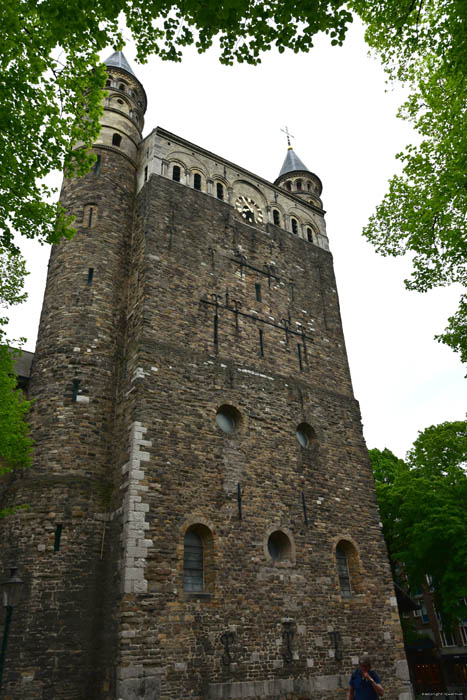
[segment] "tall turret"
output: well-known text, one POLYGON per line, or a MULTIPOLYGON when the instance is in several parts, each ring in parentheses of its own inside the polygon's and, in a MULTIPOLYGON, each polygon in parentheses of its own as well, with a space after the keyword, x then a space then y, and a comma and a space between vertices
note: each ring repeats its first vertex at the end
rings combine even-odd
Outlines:
POLYGON ((318 176, 311 172, 304 164, 294 151, 291 145, 289 144, 286 156, 277 179, 275 180, 274 184, 295 195, 299 196, 309 203, 322 208, 322 203, 320 197, 322 190, 322 183, 318 176))
POLYGON ((17 682, 17 675, 29 666, 28 657, 41 658, 40 668, 31 669, 21 699, 95 697, 92 689, 100 670, 94 656, 102 630, 103 583, 106 573, 103 567, 103 545, 115 460, 114 420, 116 387, 121 376, 129 249, 134 205, 137 154, 146 106, 146 93, 121 52, 114 53, 107 61, 108 78, 101 132, 93 149, 98 159, 89 174, 79 179, 64 179, 60 200, 69 214, 75 215, 76 236, 70 241, 64 241, 52 248, 36 352, 31 375, 30 394, 35 403, 30 424, 35 441, 34 464, 25 478, 17 481, 11 492, 13 503, 30 507, 7 520, 5 566, 14 559, 30 587, 24 621, 17 620, 13 629, 27 629, 27 638, 14 652, 17 659, 5 681, 17 682), (63 688, 63 676, 69 678, 63 688))

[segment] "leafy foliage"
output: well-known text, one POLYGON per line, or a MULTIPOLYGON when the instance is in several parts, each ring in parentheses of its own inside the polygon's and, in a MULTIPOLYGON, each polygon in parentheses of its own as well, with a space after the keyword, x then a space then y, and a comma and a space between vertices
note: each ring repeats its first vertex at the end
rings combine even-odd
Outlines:
MULTIPOLYGON (((387 0, 383 3, 354 0, 352 6, 367 25, 366 38, 369 44, 381 58, 391 80, 398 80, 411 86, 411 94, 398 115, 411 122, 422 138, 420 144, 409 146, 397 156, 403 165, 402 174, 391 178, 388 192, 367 225, 364 234, 381 254, 395 256, 409 253, 413 255, 413 273, 406 283, 407 288, 423 292, 438 286, 467 282, 467 269, 465 263, 467 255, 466 217, 467 205, 467 121, 466 98, 467 74, 467 43, 465 29, 467 18, 467 4, 460 0, 387 0)), ((459 352, 463 361, 467 361, 467 299, 464 295, 458 312, 450 318, 448 329, 436 338, 459 352)))
POLYGON ((0 475, 18 468, 28 467, 30 463, 32 442, 28 434, 28 425, 24 419, 31 403, 26 401, 21 391, 16 389, 17 382, 13 364, 13 358, 11 352, 6 345, 0 345, 0 475))
MULTIPOLYGON (((30 466, 31 441, 28 435, 28 428, 25 417, 30 405, 24 398, 21 392, 16 390, 16 377, 13 365, 14 356, 8 346, 3 328, 8 319, 0 317, 0 476, 14 468, 30 466)), ((0 308, 23 302, 26 295, 18 292, 23 286, 25 273, 24 262, 21 257, 10 252, 3 252, 0 256, 0 308)), ((17 356, 21 351, 16 351, 17 356)))
POLYGON ((376 487, 383 525, 383 531, 392 561, 402 562, 411 586, 418 588, 424 583, 426 574, 430 574, 433 580, 437 608, 441 611, 447 624, 453 623, 457 617, 466 617, 466 609, 459 609, 459 599, 467 596, 467 519, 465 508, 467 501, 467 421, 455 421, 432 426, 421 432, 407 456, 406 462, 399 459, 388 450, 370 450, 370 458, 374 472, 376 487))

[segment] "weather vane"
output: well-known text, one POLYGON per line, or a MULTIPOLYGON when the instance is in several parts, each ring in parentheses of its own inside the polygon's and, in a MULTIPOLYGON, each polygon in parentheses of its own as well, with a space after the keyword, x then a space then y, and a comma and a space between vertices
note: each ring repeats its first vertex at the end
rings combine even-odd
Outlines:
POLYGON ((288 146, 290 148, 292 148, 290 140, 291 138, 295 138, 289 131, 287 126, 286 125, 284 129, 281 128, 281 131, 286 134, 288 146))

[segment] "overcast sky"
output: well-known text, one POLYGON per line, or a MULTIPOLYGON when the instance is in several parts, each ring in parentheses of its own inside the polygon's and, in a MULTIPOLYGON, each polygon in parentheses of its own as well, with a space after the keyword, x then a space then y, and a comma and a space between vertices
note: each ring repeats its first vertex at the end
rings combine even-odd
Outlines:
MULTIPOLYGON (((464 418, 466 388, 463 368, 456 354, 434 340, 458 305, 459 290, 452 288, 421 294, 405 291, 403 281, 410 273, 410 260, 379 257, 361 235, 362 228, 387 190, 387 180, 399 167, 394 155, 416 138, 408 125, 395 117, 404 96, 402 89, 386 93, 385 76, 377 60, 368 57, 361 26, 354 24, 343 48, 331 47, 324 37, 309 54, 276 53, 266 53, 260 66, 221 66, 215 49, 200 57, 190 49, 181 64, 169 64, 153 58, 145 67, 136 65, 131 44, 123 51, 148 93, 145 135, 158 125, 271 181, 276 180, 288 147, 282 129, 286 124, 295 138, 291 141, 298 156, 323 181, 323 200, 330 246, 334 261, 348 355, 356 398, 360 401, 367 447, 388 448, 402 458, 420 431, 430 425, 464 418)), ((27 336, 26 349, 34 349, 45 281, 49 249, 29 241, 23 246, 31 272, 27 286, 29 302, 10 311, 9 338, 27 336)))

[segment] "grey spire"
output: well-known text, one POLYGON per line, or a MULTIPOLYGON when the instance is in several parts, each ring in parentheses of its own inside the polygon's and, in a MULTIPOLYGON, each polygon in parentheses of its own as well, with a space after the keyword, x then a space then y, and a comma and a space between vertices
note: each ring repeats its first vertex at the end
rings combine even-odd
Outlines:
POLYGON ((106 66, 119 68, 124 70, 131 75, 136 78, 136 76, 130 66, 122 51, 117 51, 107 58, 104 62, 106 66))
POLYGON ((284 175, 296 171, 301 171, 310 172, 309 170, 295 153, 292 147, 289 146, 286 157, 283 164, 279 174, 278 179, 284 175))

